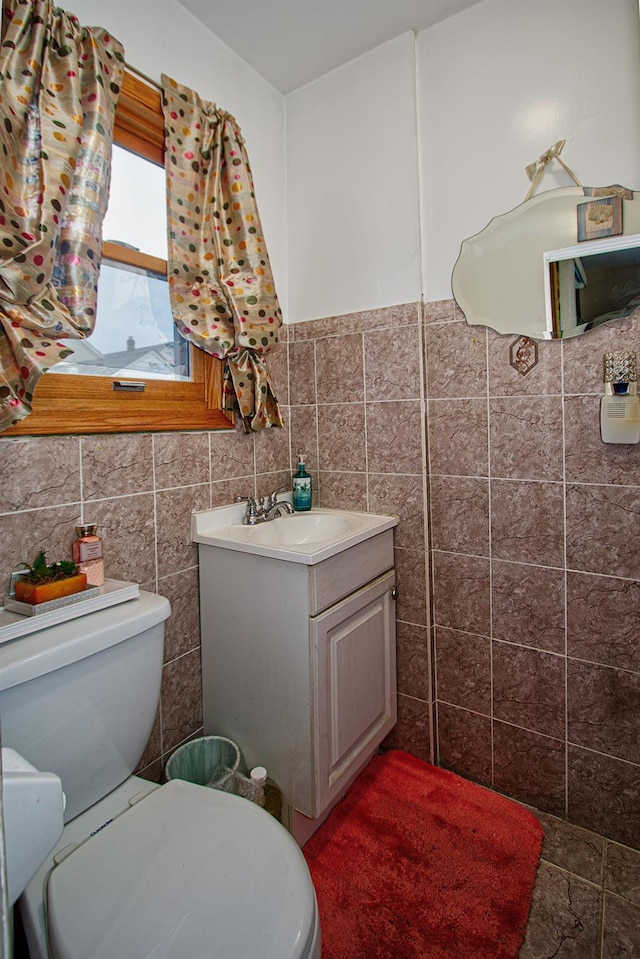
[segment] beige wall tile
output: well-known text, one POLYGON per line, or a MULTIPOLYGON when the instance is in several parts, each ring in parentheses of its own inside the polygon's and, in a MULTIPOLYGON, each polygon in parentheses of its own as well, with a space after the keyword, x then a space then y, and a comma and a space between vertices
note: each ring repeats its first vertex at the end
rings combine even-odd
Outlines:
POLYGON ((640 644, 638 640, 638 625, 640 621, 640 582, 636 581, 570 571, 567 575, 567 652, 569 656, 595 663, 632 670, 640 674, 640 644))
POLYGON ((105 575, 109 578, 141 583, 155 583, 157 574, 156 559, 156 533, 153 492, 101 500, 92 505, 92 517, 87 517, 98 524, 99 534, 103 538, 105 575))
POLYGON ((318 339, 315 343, 316 377, 317 403, 347 403, 361 401, 364 397, 363 339, 361 332, 318 339))
POLYGON ((466 631, 486 636, 490 635, 490 565, 487 559, 451 553, 434 552, 433 557, 434 618, 435 624, 466 631))
POLYGON ((429 469, 431 474, 478 476, 488 476, 488 429, 487 402, 483 399, 431 399, 428 403, 429 469))
POLYGON ((71 547, 75 534, 75 527, 80 510, 80 503, 48 508, 6 513, 0 516, 0 596, 8 595, 10 582, 10 574, 19 567, 21 563, 31 563, 40 551, 44 549, 48 561, 53 562, 62 559, 71 559, 71 547))
POLYGON ((318 407, 318 425, 319 467, 321 471, 364 471, 366 467, 365 416, 364 403, 322 405, 318 407))
MULTIPOLYGON (((288 423, 285 421, 285 428, 270 428, 257 433, 254 439, 255 447, 255 455, 256 473, 264 473, 277 472, 290 469, 290 440, 288 423)), ((282 412, 288 413, 288 409, 282 412)))
POLYGON ((315 345, 313 340, 291 342, 289 349, 289 368, 290 386, 292 401, 296 404, 316 404, 315 345))
POLYGON ((211 479, 215 482, 236 477, 255 476, 254 434, 245 434, 240 428, 232 431, 215 432, 211 434, 211 479))
POLYGON ((315 497, 319 506, 326 508, 334 508, 360 510, 367 510, 367 473, 338 472, 322 471, 319 475, 319 488, 315 497))
POLYGON ((397 677, 398 691, 412 697, 426 701, 430 701, 431 695, 429 680, 429 664, 428 631, 425 627, 399 622, 397 626, 396 644, 397 650, 397 677))
POLYGON ((395 547, 413 550, 420 548, 424 549, 425 541, 425 527, 423 485, 422 475, 396 475, 368 473, 368 492, 369 508, 371 512, 396 515, 400 518, 394 533, 395 547))
POLYGON ((565 652, 565 570, 492 560, 492 636, 497 639, 562 654, 565 652))
POLYGON ((451 705, 461 706, 487 716, 491 716, 491 639, 437 625, 436 630, 436 686, 443 689, 439 698, 451 705))
POLYGON ((426 324, 424 332, 425 339, 427 396, 435 398, 487 397, 487 330, 483 327, 477 327, 470 331, 466 323, 458 322, 426 324))
POLYGON ((80 440, 75 437, 39 437, 28 439, 0 439, 0 513, 47 507, 80 501, 80 440))
POLYGON ((493 398, 489 402, 491 476, 518 479, 559 481, 563 479, 563 409, 561 397, 519 397, 493 398))
POLYGON ((564 401, 566 482, 629 485, 640 485, 640 446, 632 445, 603 443, 601 439, 600 422, 600 396, 567 396, 564 401))
POLYGON ((209 434, 205 433, 166 433, 153 436, 153 451, 156 489, 162 489, 210 482, 210 465, 209 434))
POLYGON ((151 434, 110 434, 83 437, 81 441, 83 497, 85 501, 149 491, 154 489, 153 468, 153 450, 151 434))
POLYGON ((421 332, 417 324, 398 328, 371 331, 364 333, 364 360, 366 397, 367 401, 386 401, 416 399, 420 399, 420 387, 421 367, 420 354, 421 344, 420 340, 421 332))
POLYGON ((489 480, 451 476, 431 476, 430 481, 430 537, 432 548, 438 550, 448 550, 453 552, 489 556, 489 480))
POLYGON ((422 440, 423 424, 423 411, 419 401, 409 401, 366 403, 367 465, 368 470, 376 473, 422 474, 423 456, 422 440))
POLYGON ((166 597, 171 602, 171 615, 165 624, 164 663, 168 662, 195 648, 200 647, 200 633, 198 568, 191 568, 167 577, 160 578, 158 582, 158 592, 166 597))
POLYGON ((555 567, 563 566, 564 552, 563 486, 559 483, 520 482, 504 480, 491 480, 491 542, 492 556, 498 559, 555 567))
POLYGON ((569 485, 567 489, 567 562, 569 567, 578 570, 636 579, 640 578, 640 487, 587 486, 569 485))
POLYGON ((210 506, 210 489, 208 485, 185 487, 173 490, 160 490, 156 495, 157 527, 156 539, 157 551, 158 576, 162 578, 194 566, 198 565, 197 548, 191 539, 191 511, 205 509, 210 506))
POLYGON ((165 665, 163 669, 161 699, 162 747, 165 756, 202 728, 202 698, 200 648, 197 648, 165 665))

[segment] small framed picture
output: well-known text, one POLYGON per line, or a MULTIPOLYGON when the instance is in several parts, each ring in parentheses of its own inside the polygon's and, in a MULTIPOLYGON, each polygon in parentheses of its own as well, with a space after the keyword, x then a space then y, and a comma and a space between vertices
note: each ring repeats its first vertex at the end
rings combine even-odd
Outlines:
POLYGON ((578 241, 583 241, 622 234, 622 196, 607 196, 577 205, 577 235, 578 241))
POLYGON ((615 184, 605 187, 584 187, 584 196, 599 197, 620 196, 624 199, 633 200, 633 191, 619 184, 615 184))

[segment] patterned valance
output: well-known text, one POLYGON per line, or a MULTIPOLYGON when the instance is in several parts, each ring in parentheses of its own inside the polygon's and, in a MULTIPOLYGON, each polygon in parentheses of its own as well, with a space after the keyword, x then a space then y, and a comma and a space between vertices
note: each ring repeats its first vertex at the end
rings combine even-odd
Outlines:
POLYGON ((240 413, 246 432, 284 425, 265 362, 268 354, 278 346, 282 318, 258 212, 245 144, 235 118, 200 98, 197 93, 163 75, 168 218, 168 278, 174 320, 181 335, 205 351, 225 361, 224 407, 240 413))
POLYGON ((100 27, 82 27, 74 17, 45 0, 4 0, 2 46, 0 50, 0 181, 3 189, 0 195, 0 429, 6 429, 30 413, 34 388, 41 374, 72 352, 58 340, 88 336, 94 325, 102 240, 102 224, 109 191, 113 120, 123 74, 124 56, 121 44, 100 27))

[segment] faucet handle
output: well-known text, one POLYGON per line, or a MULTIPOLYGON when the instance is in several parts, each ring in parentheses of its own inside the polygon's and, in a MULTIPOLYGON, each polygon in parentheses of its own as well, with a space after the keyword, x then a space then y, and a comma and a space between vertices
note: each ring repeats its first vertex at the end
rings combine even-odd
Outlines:
POLYGON ((257 506, 255 498, 251 496, 237 496, 235 501, 238 503, 245 502, 247 503, 247 515, 255 515, 257 512, 257 506))
POLYGON ((275 505, 277 501, 277 497, 279 493, 289 492, 287 486, 282 486, 271 493, 267 498, 269 508, 275 505))
POLYGON ((247 505, 245 513, 242 519, 243 525, 253 525, 257 522, 258 518, 262 513, 262 508, 260 508, 260 514, 259 513, 258 506, 254 497, 250 496, 236 496, 236 502, 246 502, 247 505))

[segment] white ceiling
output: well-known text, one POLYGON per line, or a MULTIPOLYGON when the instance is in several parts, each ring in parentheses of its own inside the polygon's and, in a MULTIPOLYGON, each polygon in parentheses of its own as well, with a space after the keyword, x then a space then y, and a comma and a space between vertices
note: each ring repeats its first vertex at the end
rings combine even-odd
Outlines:
POLYGON ((476 4, 482 0, 178 0, 181 4, 282 93, 288 93, 297 88, 408 30, 421 30, 476 4))

